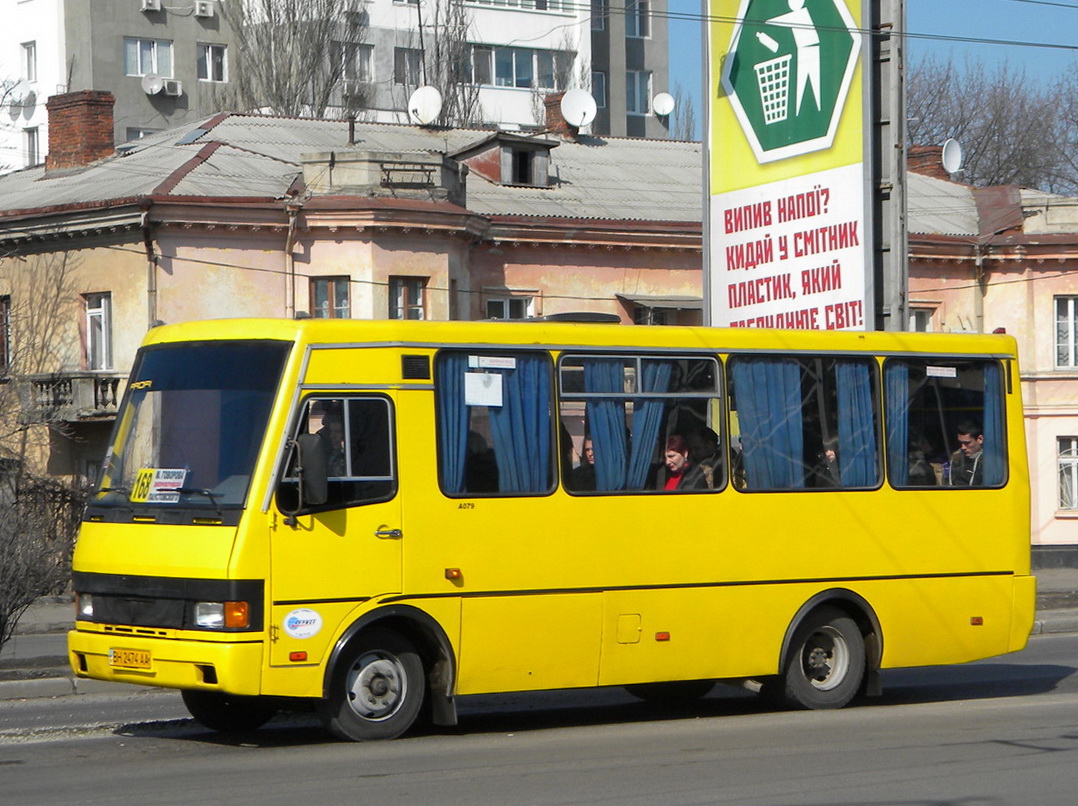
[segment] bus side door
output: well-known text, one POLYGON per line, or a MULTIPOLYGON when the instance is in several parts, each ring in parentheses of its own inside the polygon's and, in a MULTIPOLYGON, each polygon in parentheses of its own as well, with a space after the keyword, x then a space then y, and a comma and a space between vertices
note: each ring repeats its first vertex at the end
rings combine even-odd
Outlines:
POLYGON ((295 501, 295 478, 290 467, 280 485, 276 501, 279 511, 271 540, 271 665, 291 665, 297 657, 314 664, 324 658, 341 623, 357 606, 374 597, 401 591, 402 543, 403 528, 398 483, 394 421, 395 401, 393 393, 325 395, 306 398, 299 418, 298 433, 318 434, 325 450, 329 476, 327 503, 299 512, 292 527, 284 522, 295 501))

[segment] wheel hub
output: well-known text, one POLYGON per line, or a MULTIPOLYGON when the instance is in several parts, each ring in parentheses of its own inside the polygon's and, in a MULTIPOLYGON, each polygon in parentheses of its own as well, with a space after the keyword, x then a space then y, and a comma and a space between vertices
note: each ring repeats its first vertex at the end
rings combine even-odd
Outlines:
POLYGON ((350 671, 347 684, 349 702, 353 711, 362 718, 373 720, 383 720, 393 715, 402 703, 405 695, 405 678, 398 662, 395 658, 368 655, 360 658, 350 671))

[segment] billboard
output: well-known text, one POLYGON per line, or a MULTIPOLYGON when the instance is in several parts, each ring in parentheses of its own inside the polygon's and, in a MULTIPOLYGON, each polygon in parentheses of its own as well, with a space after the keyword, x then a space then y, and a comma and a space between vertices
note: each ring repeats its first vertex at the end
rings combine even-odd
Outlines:
POLYGON ((863 81, 866 48, 862 33, 862 0, 706 0, 708 65, 707 144, 708 161, 706 294, 711 325, 811 329, 871 329, 874 318, 871 303, 872 224, 866 163, 872 129, 867 117, 863 81))

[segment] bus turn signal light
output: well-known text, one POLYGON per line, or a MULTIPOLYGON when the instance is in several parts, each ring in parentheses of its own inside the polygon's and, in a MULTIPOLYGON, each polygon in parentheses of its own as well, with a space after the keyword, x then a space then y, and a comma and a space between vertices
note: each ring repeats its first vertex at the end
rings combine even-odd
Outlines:
POLYGON ((655 635, 655 640, 659 642, 665 642, 670 640, 670 633, 665 631, 661 632, 657 632, 655 635))
POLYGON ((289 654, 289 660, 293 662, 302 662, 307 660, 307 651, 296 651, 289 654))
POLYGON ((226 628, 245 628, 249 626, 249 604, 245 601, 238 601, 234 602, 225 602, 224 624, 226 628))

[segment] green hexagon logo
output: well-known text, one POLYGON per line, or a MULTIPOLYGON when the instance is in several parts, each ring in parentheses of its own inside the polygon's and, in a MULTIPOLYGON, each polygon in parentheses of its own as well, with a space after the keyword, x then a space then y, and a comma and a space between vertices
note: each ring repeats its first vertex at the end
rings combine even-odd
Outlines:
POLYGON ((851 84, 861 48, 861 36, 843 0, 742 0, 721 79, 723 88, 760 164, 830 148, 851 84))

